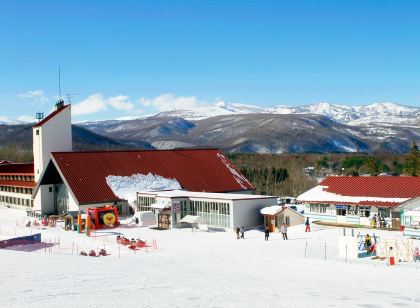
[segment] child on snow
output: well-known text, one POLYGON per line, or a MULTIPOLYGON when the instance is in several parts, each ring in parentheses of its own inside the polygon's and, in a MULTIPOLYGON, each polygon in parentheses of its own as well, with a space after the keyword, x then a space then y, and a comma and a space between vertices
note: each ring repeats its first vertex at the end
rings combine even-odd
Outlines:
POLYGON ((241 226, 240 230, 241 236, 240 236, 243 240, 244 238, 244 234, 245 230, 244 226, 241 226))
POLYGON ((417 246, 414 250, 413 254, 413 258, 414 262, 420 261, 420 252, 418 247, 417 246))

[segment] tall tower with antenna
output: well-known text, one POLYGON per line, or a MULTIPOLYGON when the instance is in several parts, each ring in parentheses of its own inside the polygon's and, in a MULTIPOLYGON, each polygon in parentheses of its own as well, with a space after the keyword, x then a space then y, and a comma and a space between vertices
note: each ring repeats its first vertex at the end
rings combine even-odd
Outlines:
POLYGON ((61 68, 59 68, 58 87, 59 100, 55 103, 55 110, 47 116, 39 121, 36 125, 33 126, 33 147, 34 161, 35 181, 38 182, 38 180, 45 169, 50 159, 51 152, 59 152, 72 151, 72 139, 71 116, 71 104, 65 105, 64 101, 61 96, 61 68))

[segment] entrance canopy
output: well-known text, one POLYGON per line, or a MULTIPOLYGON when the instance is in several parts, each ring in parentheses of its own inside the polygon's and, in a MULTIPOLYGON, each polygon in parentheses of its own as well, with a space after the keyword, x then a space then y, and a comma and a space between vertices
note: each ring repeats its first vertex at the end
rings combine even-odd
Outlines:
POLYGON ((193 224, 195 223, 199 223, 200 216, 187 215, 179 221, 182 223, 189 223, 193 224))
POLYGON ((172 207, 167 203, 155 203, 150 205, 150 208, 155 209, 162 210, 166 209, 170 209, 172 207))
POLYGON ((271 206, 263 208, 260 210, 260 214, 265 215, 276 215, 282 212, 284 208, 283 206, 275 205, 273 206, 271 206))

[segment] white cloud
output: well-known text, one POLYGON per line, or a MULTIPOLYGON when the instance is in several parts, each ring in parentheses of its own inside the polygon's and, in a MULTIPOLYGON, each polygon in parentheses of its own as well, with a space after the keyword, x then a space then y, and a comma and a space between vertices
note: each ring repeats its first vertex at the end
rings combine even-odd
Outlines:
POLYGON ((49 100, 44 91, 42 90, 36 90, 32 91, 28 91, 24 93, 20 93, 18 96, 19 98, 31 100, 34 102, 41 103, 45 103, 49 101, 49 100))
POLYGON ((18 117, 17 120, 20 121, 28 123, 32 123, 37 122, 37 121, 34 116, 26 115, 22 115, 18 117))
POLYGON ((134 104, 130 102, 128 97, 127 96, 119 95, 117 96, 108 98, 108 105, 109 105, 116 109, 121 110, 131 110, 134 108, 134 104))
POLYGON ((111 107, 118 110, 126 110, 124 111, 130 110, 134 108, 134 104, 130 102, 129 98, 126 96, 120 95, 112 97, 106 97, 100 93, 96 93, 91 95, 84 100, 78 103, 72 105, 72 114, 77 115, 83 115, 95 113, 107 110, 111 107))
POLYGON ((177 96, 171 93, 166 93, 151 99, 145 98, 143 97, 138 100, 140 104, 146 107, 153 107, 161 111, 166 111, 172 109, 182 109, 199 106, 204 103, 200 101, 194 96, 177 96))

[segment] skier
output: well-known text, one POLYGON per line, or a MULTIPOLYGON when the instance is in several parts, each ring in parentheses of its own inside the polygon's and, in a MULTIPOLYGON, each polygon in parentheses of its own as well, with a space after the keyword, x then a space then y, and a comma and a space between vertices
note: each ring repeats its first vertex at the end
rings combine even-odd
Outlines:
POLYGON ((240 239, 239 235, 240 231, 240 228, 238 227, 237 226, 236 231, 237 239, 240 239))
POLYGON ((265 232, 265 241, 268 241, 269 235, 269 230, 270 229, 266 228, 264 234, 265 232))
POLYGON ((240 230, 241 236, 240 236, 243 240, 244 238, 244 234, 245 230, 244 226, 241 226, 240 230))
POLYGON ((310 232, 310 226, 309 217, 307 217, 305 224, 306 225, 305 232, 310 232))

